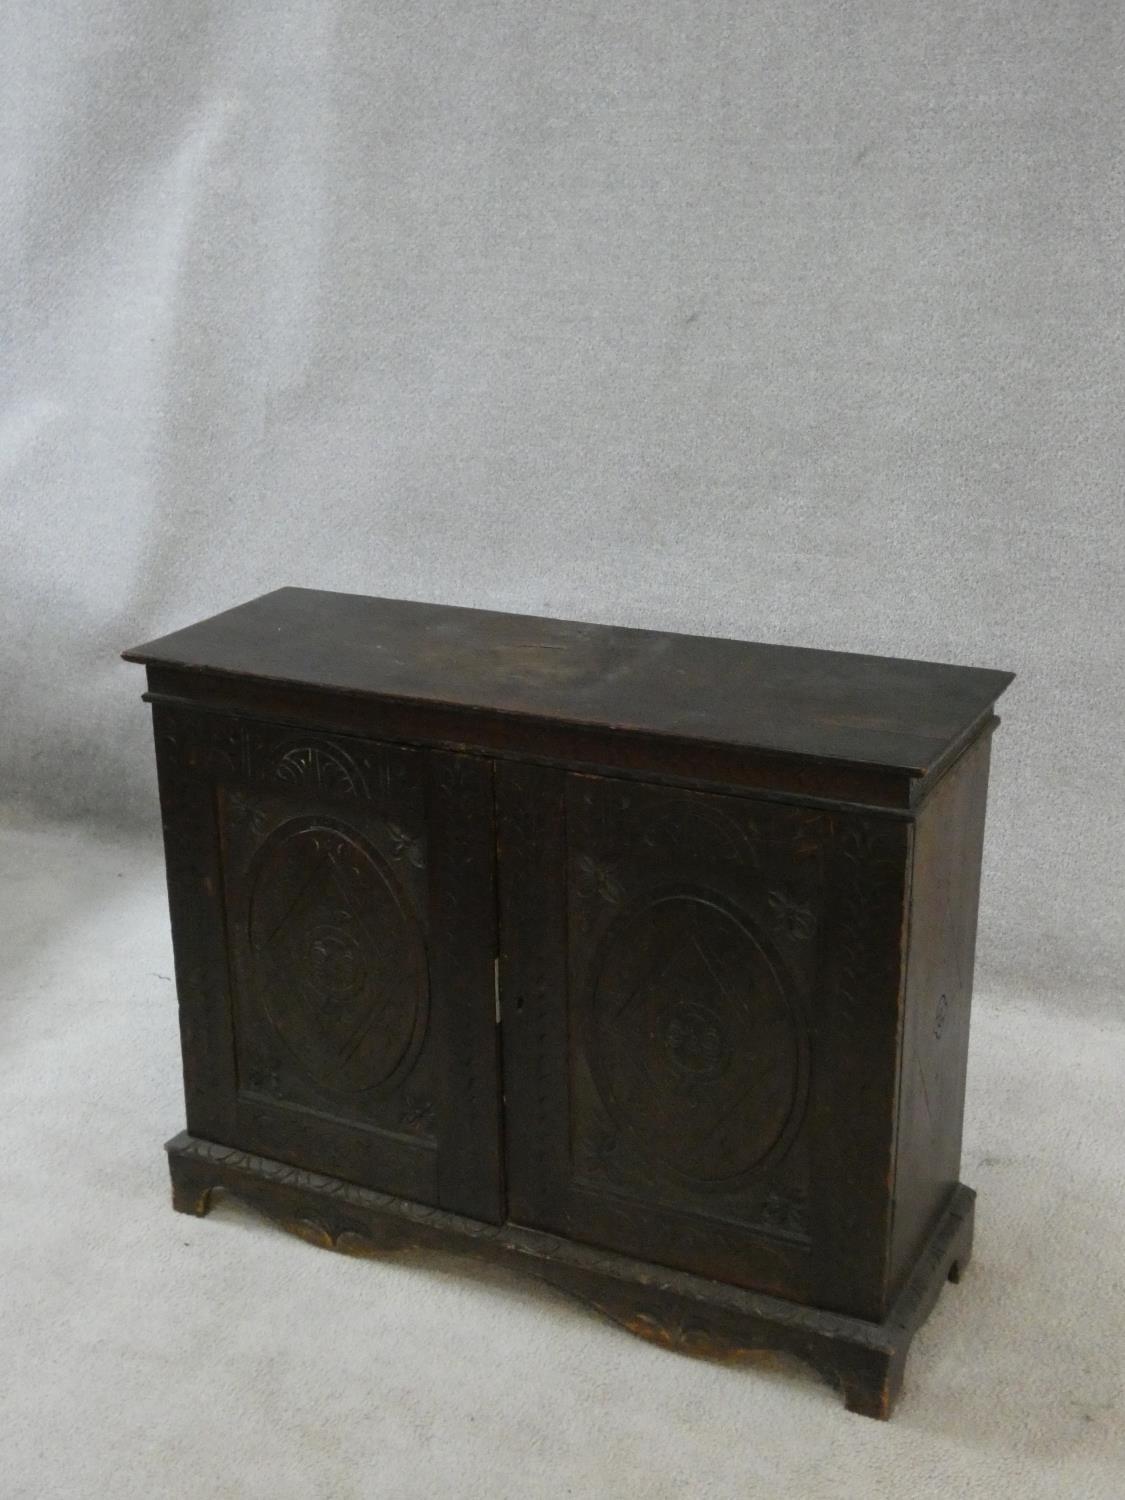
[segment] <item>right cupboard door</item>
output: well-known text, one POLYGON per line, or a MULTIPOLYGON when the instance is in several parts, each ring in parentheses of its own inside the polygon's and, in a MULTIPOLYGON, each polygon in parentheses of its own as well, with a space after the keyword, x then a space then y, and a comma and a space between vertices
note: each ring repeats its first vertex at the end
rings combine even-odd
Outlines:
POLYGON ((882 1315, 882 1239, 893 1127, 897 985, 906 825, 889 823, 890 844, 878 823, 821 810, 509 763, 497 768, 506 1159, 510 1218, 671 1268, 873 1317, 882 1315))

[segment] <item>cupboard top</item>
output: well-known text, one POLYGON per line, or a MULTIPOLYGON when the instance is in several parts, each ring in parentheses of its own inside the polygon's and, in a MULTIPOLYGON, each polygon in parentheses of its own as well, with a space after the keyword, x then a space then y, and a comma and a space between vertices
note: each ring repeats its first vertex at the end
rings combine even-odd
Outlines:
POLYGON ((432 604, 286 587, 123 653, 131 661, 368 698, 388 699, 557 723, 723 745, 729 749, 842 762, 924 777, 985 718, 1013 675, 996 670, 592 624, 432 604))

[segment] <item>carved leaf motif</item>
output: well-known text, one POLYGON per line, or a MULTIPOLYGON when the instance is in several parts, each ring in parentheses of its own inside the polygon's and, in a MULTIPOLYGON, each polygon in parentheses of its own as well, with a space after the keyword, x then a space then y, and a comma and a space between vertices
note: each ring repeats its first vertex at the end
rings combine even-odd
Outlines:
POLYGON ((689 804, 673 799, 646 813, 644 822, 639 831, 640 843, 657 854, 671 854, 679 862, 686 855, 703 859, 708 863, 732 864, 747 869, 759 868, 761 860, 761 845, 757 820, 743 809, 737 820, 717 806, 695 802, 689 804))
POLYGON ((433 1132, 434 1116, 434 1107, 432 1101, 420 1095, 414 1094, 407 1096, 400 1114, 399 1123, 403 1128, 412 1133, 424 1136, 431 1136, 433 1132))
POLYGON ((878 854, 878 840, 874 830, 867 822, 852 822, 845 827, 841 837, 841 848, 845 858, 860 866, 866 865, 878 854))
POLYGON ((587 1148, 590 1169, 600 1175, 607 1171, 616 1153, 619 1142, 618 1135, 606 1124, 599 1119, 591 1130, 587 1148))
POLYGON ((243 726, 238 721, 227 716, 204 713, 188 715, 166 709, 160 711, 156 733, 159 741, 183 769, 229 776, 242 774, 244 770, 246 743, 243 726))
POLYGON ((392 858, 404 860, 418 870, 425 868, 425 855, 420 841, 412 837, 396 823, 387 823, 387 830, 391 846, 392 858))
POLYGON ((245 824, 256 837, 262 837, 268 825, 268 816, 265 810, 254 802, 252 798, 239 788, 229 791, 227 802, 231 818, 237 824, 245 824))
POLYGON ((267 1062, 263 1062, 252 1068, 247 1079, 250 1088, 258 1092, 276 1096, 281 1092, 280 1076, 277 1067, 267 1062))
POLYGON ((769 892, 768 903, 776 925, 796 941, 805 941, 811 937, 815 929, 815 919, 811 907, 791 892, 779 888, 769 892))
POLYGON ((623 896, 620 884, 611 868, 588 855, 579 855, 575 862, 576 875, 575 880, 575 889, 578 895, 587 899, 599 899, 609 904, 618 904, 623 896))
POLYGON ((803 1193, 778 1188, 770 1191, 762 1204, 755 1221, 755 1225, 771 1232, 775 1232, 790 1238, 808 1239, 808 1223, 807 1202, 803 1193))

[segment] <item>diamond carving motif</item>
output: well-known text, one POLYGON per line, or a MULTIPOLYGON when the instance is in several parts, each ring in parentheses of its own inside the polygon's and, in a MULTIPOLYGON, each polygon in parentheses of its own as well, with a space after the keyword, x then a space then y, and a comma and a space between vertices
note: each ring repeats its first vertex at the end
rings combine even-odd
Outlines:
POLYGON ((730 1187, 778 1157, 797 1125, 807 1071, 803 1030, 772 959, 745 919, 719 900, 693 892, 666 894, 624 914, 610 929, 595 966, 585 1039, 587 1056, 603 1106, 625 1142, 653 1166, 697 1184, 730 1187))
POLYGON ((297 1062, 323 1088, 343 1094, 378 1088, 402 1079, 416 1056, 426 1029, 427 991, 424 952, 417 925, 394 877, 374 849, 362 838, 329 818, 288 821, 265 842, 254 861, 249 919, 249 944, 257 992, 271 1025, 297 1062))

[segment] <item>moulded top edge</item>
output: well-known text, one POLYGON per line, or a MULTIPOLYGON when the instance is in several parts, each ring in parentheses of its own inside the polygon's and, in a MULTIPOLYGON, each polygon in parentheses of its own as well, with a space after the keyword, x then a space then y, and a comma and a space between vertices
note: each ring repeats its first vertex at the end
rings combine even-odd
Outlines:
POLYGON ((1014 677, 1007 671, 646 630, 297 588, 283 588, 123 653, 126 660, 258 683, 536 720, 566 728, 585 727, 725 746, 731 749, 867 766, 920 778, 931 773, 981 720, 1014 677))

